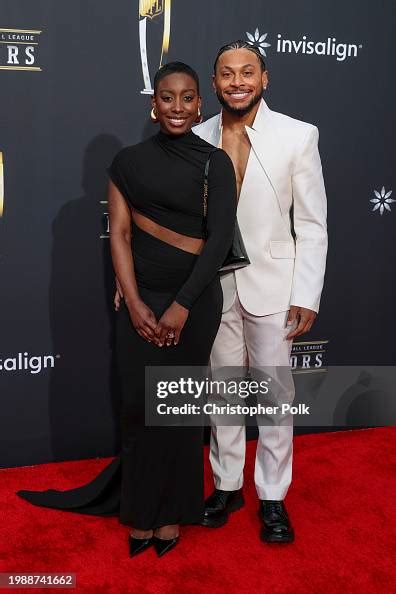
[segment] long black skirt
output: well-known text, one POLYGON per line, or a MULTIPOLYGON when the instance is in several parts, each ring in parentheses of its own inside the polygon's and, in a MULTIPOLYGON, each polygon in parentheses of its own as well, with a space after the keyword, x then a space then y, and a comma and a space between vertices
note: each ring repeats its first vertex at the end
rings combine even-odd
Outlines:
MULTIPOLYGON (((162 525, 199 523, 203 515, 203 427, 154 427, 145 425, 145 366, 203 366, 208 363, 211 349, 220 324, 222 305, 222 292, 218 275, 207 286, 192 307, 177 346, 159 347, 141 338, 132 326, 127 308, 123 303, 117 315, 117 363, 121 381, 122 399, 120 426, 122 448, 119 456, 88 484, 66 491, 49 490, 40 492, 21 490, 16 494, 36 505, 101 516, 118 515, 120 522, 138 529, 154 529, 162 525)), ((172 302, 179 289, 190 275, 198 256, 169 245, 133 225, 132 245, 136 278, 141 298, 153 311, 157 320, 172 302)))

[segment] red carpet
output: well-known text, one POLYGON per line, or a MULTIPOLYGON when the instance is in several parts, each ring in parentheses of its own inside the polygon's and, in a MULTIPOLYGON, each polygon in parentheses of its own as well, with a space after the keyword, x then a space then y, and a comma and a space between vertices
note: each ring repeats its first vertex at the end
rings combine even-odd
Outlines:
MULTIPOLYGON (((245 495, 247 506, 232 515, 229 523, 221 529, 184 528, 179 546, 160 560, 151 549, 135 559, 129 559, 127 541, 128 528, 119 524, 117 518, 98 518, 34 507, 13 494, 19 489, 71 488, 89 480, 109 461, 99 460, 59 463, 12 469, 0 470, 0 572, 76 572, 77 592, 98 594, 155 593, 265 593, 278 594, 373 593, 394 591, 396 574, 392 550, 395 540, 395 475, 394 471, 396 431, 393 427, 301 436, 295 438, 294 480, 286 500, 296 533, 296 542, 290 545, 266 545, 260 542, 256 498, 252 480, 255 442, 248 443, 245 495)), ((208 466, 206 472, 208 492, 213 487, 208 466)), ((27 592, 27 588, 12 591, 27 592)), ((60 591, 39 589, 34 591, 60 591)))

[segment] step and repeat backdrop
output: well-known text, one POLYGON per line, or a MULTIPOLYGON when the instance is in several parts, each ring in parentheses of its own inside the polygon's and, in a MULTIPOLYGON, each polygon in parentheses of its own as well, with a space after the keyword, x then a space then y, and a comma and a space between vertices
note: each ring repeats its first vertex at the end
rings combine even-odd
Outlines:
MULTIPOLYGON (((395 98, 394 31, 395 9, 393 1, 289 0, 229 0, 223 3, 210 0, 130 0, 106 1, 0 0, 0 467, 115 454, 119 446, 117 376, 113 358, 113 277, 109 252, 106 188, 106 168, 120 147, 138 142, 157 131, 149 119, 153 75, 161 63, 178 59, 193 66, 201 77, 204 117, 213 115, 220 109, 211 85, 212 63, 219 47, 234 39, 246 39, 258 45, 268 64, 270 84, 265 96, 270 108, 317 125, 329 204, 329 249, 327 273, 320 314, 313 330, 294 345, 291 365, 315 383, 331 365, 391 365, 395 363, 394 278, 396 206, 395 183, 395 98)), ((371 425, 370 409, 359 391, 350 401, 361 425, 371 425)), ((377 424, 387 424, 388 402, 382 398, 376 417, 377 424)))

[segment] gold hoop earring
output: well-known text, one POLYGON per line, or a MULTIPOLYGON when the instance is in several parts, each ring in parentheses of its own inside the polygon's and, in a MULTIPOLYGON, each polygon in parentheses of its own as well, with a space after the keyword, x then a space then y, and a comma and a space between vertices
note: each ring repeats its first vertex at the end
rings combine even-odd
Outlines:
POLYGON ((150 113, 150 118, 153 123, 159 122, 158 121, 154 108, 154 107, 153 107, 150 113))
POLYGON ((195 120, 195 123, 199 123, 198 124, 202 122, 203 118, 201 114, 200 108, 198 108, 197 116, 195 120))

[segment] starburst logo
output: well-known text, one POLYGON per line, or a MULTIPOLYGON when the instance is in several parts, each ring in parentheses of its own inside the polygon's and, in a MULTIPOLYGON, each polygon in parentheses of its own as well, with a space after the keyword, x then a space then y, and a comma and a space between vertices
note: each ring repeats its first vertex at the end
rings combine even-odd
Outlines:
POLYGON ((272 45, 265 41, 267 37, 268 33, 264 33, 261 36, 258 27, 253 34, 246 32, 246 34, 248 39, 248 43, 257 47, 262 55, 266 58, 266 53, 265 49, 272 45))
POLYGON ((376 197, 370 200, 374 205, 372 212, 378 210, 381 216, 387 209, 390 213, 391 209, 390 204, 396 201, 390 197, 392 194, 392 190, 386 191, 384 185, 380 192, 376 190, 373 192, 376 197))

